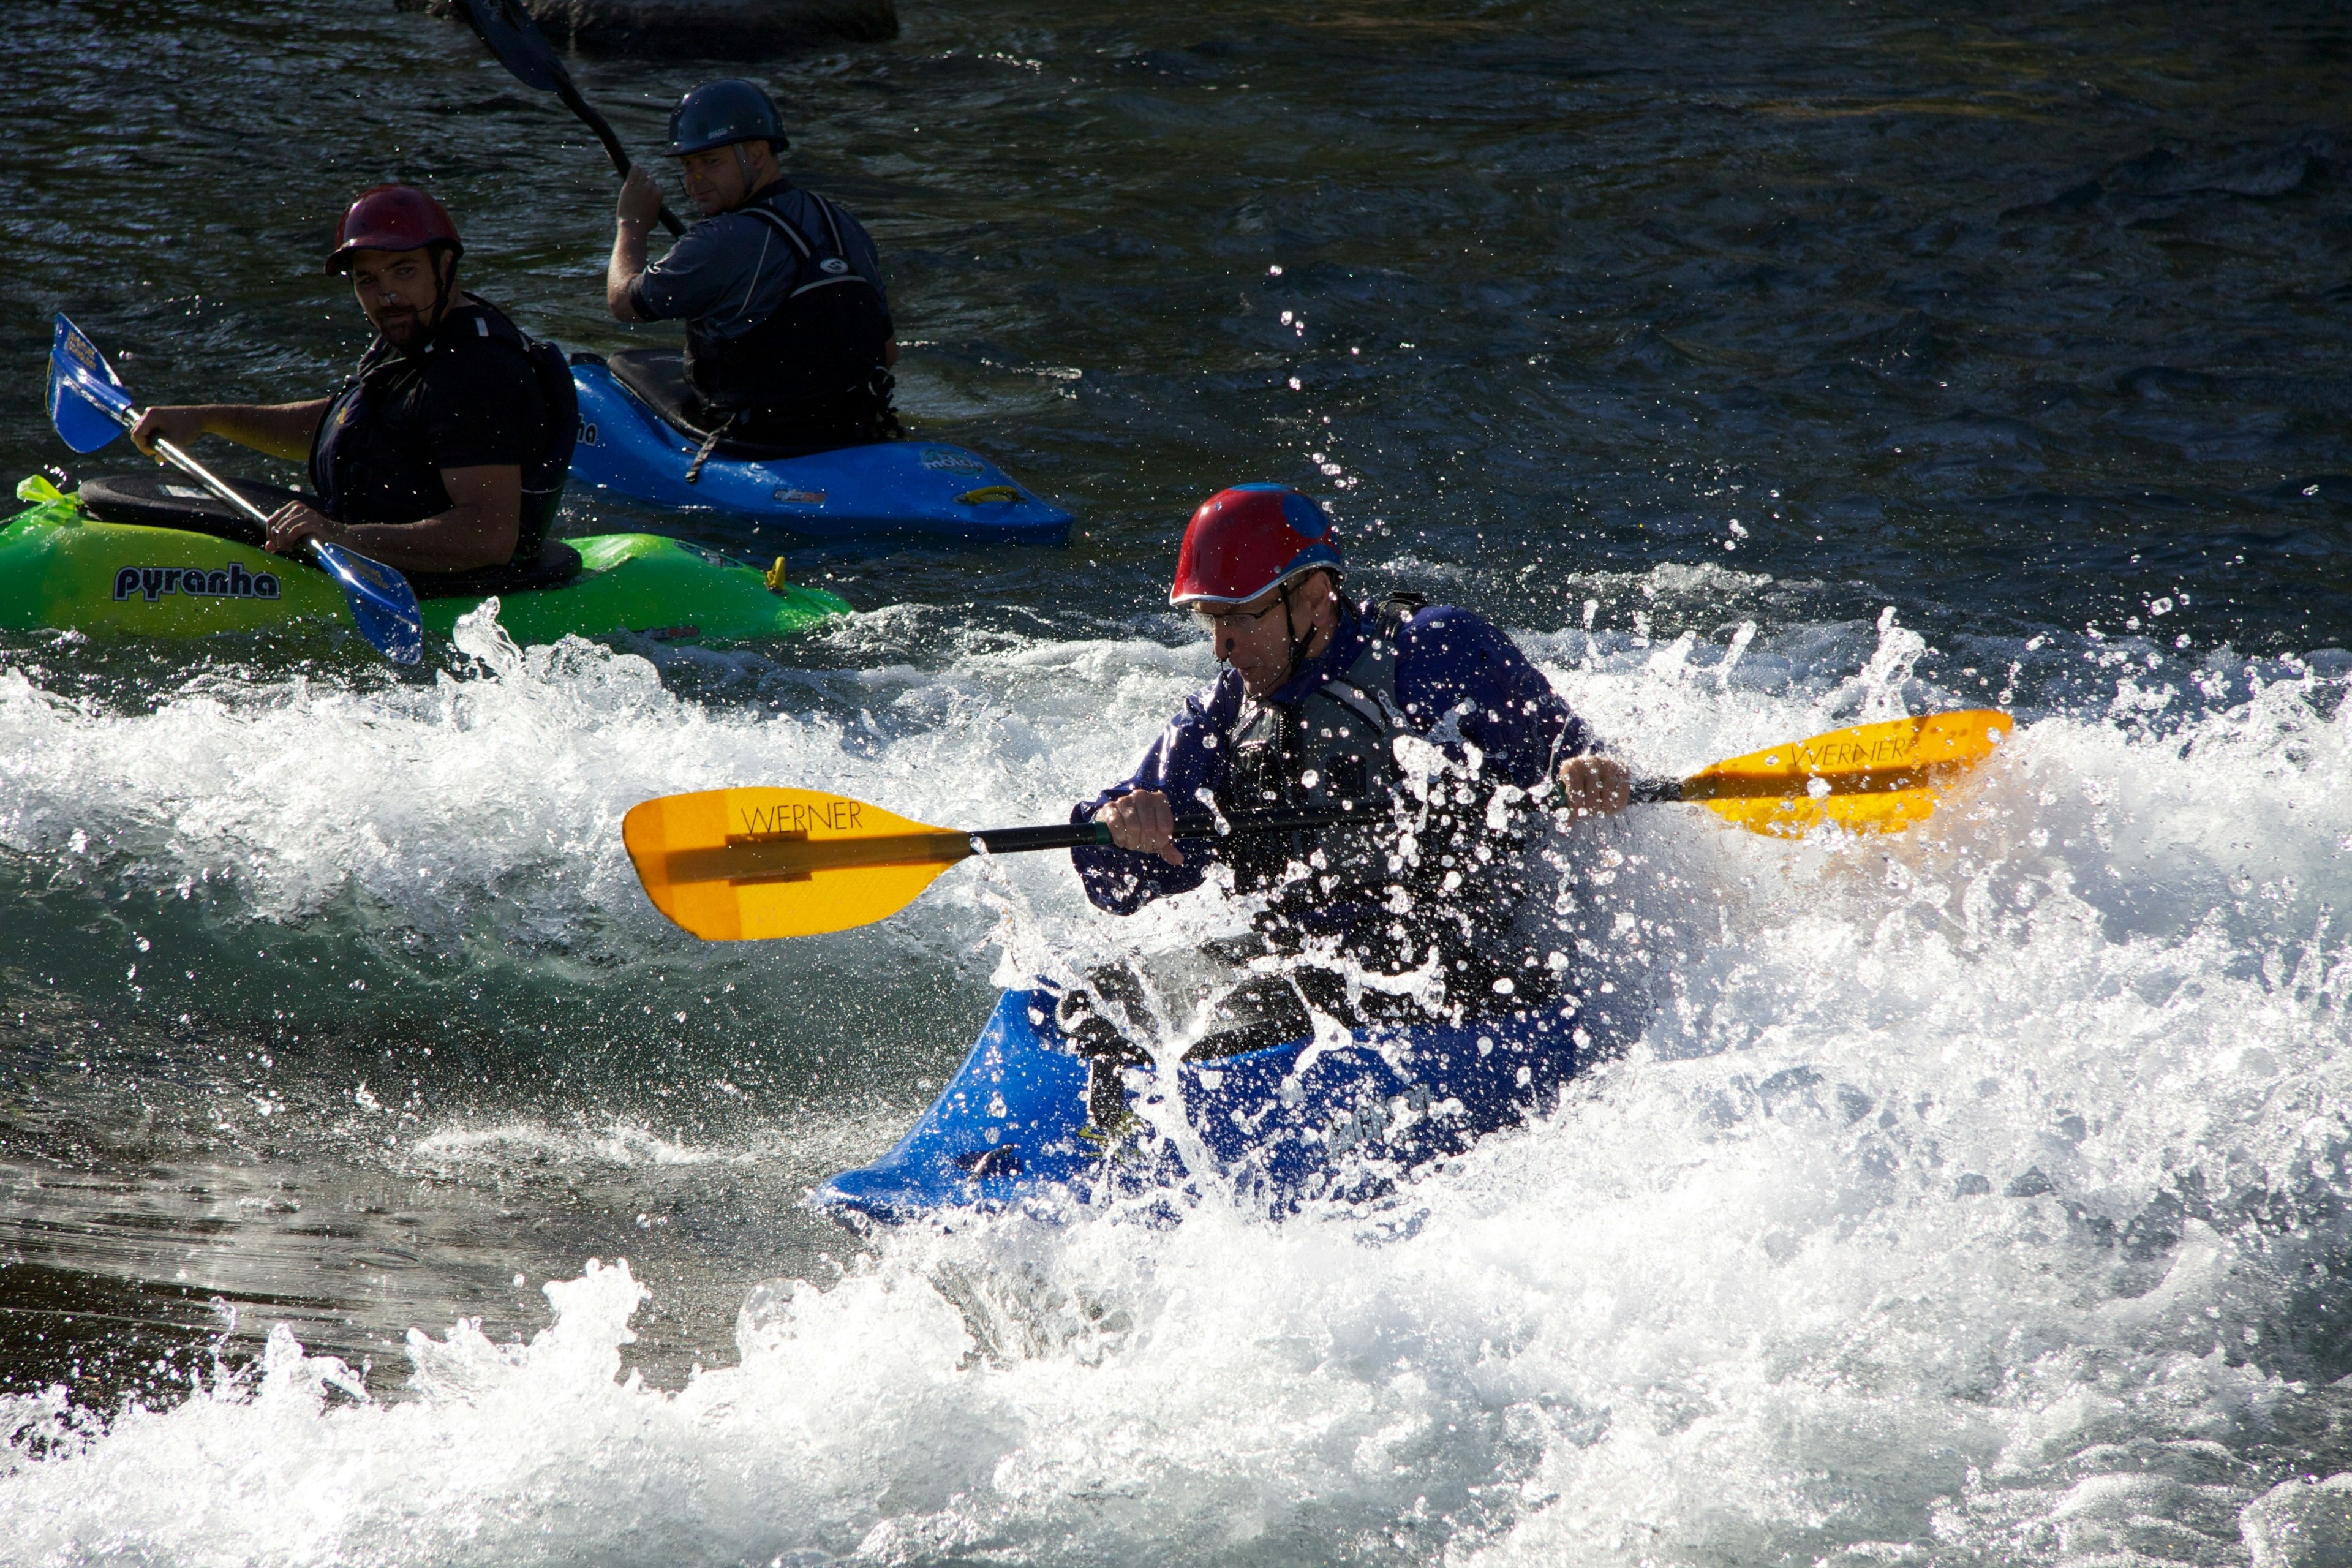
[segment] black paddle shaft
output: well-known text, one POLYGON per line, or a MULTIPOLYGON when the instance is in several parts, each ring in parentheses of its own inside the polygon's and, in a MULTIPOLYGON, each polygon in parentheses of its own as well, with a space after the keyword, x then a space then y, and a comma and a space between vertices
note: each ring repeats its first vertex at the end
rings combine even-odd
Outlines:
MULTIPOLYGON (((631 165, 627 153, 608 121, 581 96, 566 73, 558 79, 556 90, 559 97, 599 139, 618 172, 625 176, 631 165)), ((658 210, 658 219, 669 234, 676 236, 684 233, 684 226, 665 204, 658 210)))
MULTIPOLYGON (((526 87, 551 91, 593 132, 606 151, 617 172, 625 176, 631 165, 628 155, 608 121, 582 97, 562 64, 527 13, 513 0, 457 0, 457 8, 469 27, 507 69, 526 87)), ((659 221, 672 236, 682 234, 685 227, 665 204, 659 210, 659 221)))
MULTIPOLYGON (((1211 839, 1225 836, 1320 830, 1360 819, 1353 814, 1334 810, 1240 814, 1228 818, 1222 828, 1216 819, 1205 816, 1177 817, 1175 837, 1180 840, 1211 839)), ((1098 822, 1078 824, 986 830, 971 836, 992 854, 1013 853, 1111 845, 1108 826, 1098 822)))
MULTIPOLYGON (((1212 839, 1223 837, 1322 830, 1337 826, 1371 827, 1387 820, 1339 810, 1294 810, 1233 815, 1223 821, 1205 816, 1179 816, 1174 823, 1177 840, 1212 839)), ((984 830, 971 836, 992 855, 1111 845, 1108 827, 1097 821, 1081 824, 984 830)), ((1633 803, 1675 802, 1682 798, 1683 782, 1677 778, 1635 780, 1630 791, 1633 803)))

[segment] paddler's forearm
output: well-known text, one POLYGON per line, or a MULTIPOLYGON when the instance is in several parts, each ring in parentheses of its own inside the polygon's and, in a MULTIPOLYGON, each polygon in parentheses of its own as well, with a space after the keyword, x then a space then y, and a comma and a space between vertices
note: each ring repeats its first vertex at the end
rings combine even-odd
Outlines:
POLYGON ((520 468, 509 466, 441 469, 443 484, 456 504, 444 512, 409 524, 356 524, 339 530, 335 541, 365 556, 403 572, 461 571, 504 563, 512 558, 519 536, 520 502, 520 468))
MULTIPOLYGON (((478 507, 459 506, 441 514, 409 524, 363 524, 344 528, 334 535, 335 542, 362 555, 404 573, 461 571, 501 563, 509 557, 499 550, 495 530, 487 524, 478 507)), ((507 552, 512 551, 513 529, 506 529, 507 552)))
POLYGON ((405 574, 467 570, 495 563, 475 546, 479 530, 475 508, 462 507, 415 523, 355 525, 336 532, 333 542, 357 553, 405 574))
POLYGON ((314 436, 330 399, 323 398, 275 405, 220 405, 155 408, 142 427, 142 434, 161 436, 183 446, 196 434, 213 435, 288 462, 307 462, 314 436))
POLYGON ((630 289, 646 267, 648 225, 624 218, 616 222, 615 235, 607 269, 606 292, 608 310, 616 320, 632 322, 641 319, 630 300, 630 289))

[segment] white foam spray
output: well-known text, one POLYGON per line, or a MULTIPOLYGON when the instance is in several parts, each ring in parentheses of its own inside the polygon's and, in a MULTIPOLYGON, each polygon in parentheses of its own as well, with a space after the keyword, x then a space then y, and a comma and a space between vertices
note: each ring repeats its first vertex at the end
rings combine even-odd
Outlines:
MULTIPOLYGON (((619 1265, 549 1289, 554 1323, 527 1345, 492 1344, 467 1325, 411 1339, 415 1387, 392 1404, 366 1403, 282 1337, 254 1380, 92 1424, 53 1398, 9 1401, 16 1468, 0 1485, 0 1551, 21 1562, 1258 1562, 1724 1563, 2286 1562, 2329 1521, 2263 1458, 2335 1406, 2314 1298, 2344 1265, 2352 952, 2332 922, 2352 879, 2352 721, 2319 676, 2251 679, 2234 667, 2147 721, 2146 684, 2120 679, 2113 710, 2038 716, 1927 825, 1898 838, 1768 841, 1663 806, 1591 831, 1579 900, 1590 974, 1634 1020, 1630 1043, 1539 1123, 1493 1139, 1384 1204, 1270 1225, 1208 1198, 1172 1228, 1087 1215, 1057 1227, 1009 1219, 889 1233, 838 1272, 751 1291, 730 1364, 665 1391, 624 1373, 638 1286, 619 1265)), ((671 700, 626 658, 572 647, 394 700, 284 686, 258 703, 194 691, 144 718, 67 710, 22 680, 0 689, 0 726, 53 750, 53 763, 6 774, 0 828, 18 847, 127 833, 184 868, 236 862, 261 915, 303 910, 337 877, 404 899, 421 813, 472 829, 441 871, 487 896, 560 858, 596 866, 559 921, 609 897, 621 874, 601 843, 627 799, 787 763, 929 820, 1042 819, 1117 774, 1200 662, 1150 645, 1042 645, 851 678, 864 720, 715 714, 671 700), (364 752, 344 776, 362 805, 313 796, 218 817, 255 776, 230 741, 275 725, 287 746, 364 752), (140 729, 178 736, 193 755, 166 826, 134 806, 140 729), (383 858, 318 858, 286 826, 308 805, 376 828, 383 858), (497 805, 493 781, 528 752, 563 781, 544 804, 497 805), (436 805, 411 805, 423 769, 447 784, 436 805)), ((1671 771, 1916 701, 1917 640, 1889 621, 1861 667, 1797 672, 1761 637, 1717 680, 1722 650, 1530 637, 1563 692, 1646 769, 1671 771)), ((1059 952, 1213 928, 1209 900, 1178 900, 1121 927, 1091 917, 1053 868, 1003 866, 1059 952)), ((970 932, 952 889, 930 930, 970 932)))

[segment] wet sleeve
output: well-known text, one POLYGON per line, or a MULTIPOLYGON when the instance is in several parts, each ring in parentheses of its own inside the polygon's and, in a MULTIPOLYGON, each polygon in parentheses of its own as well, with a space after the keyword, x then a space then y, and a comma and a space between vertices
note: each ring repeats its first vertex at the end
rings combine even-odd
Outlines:
POLYGON ((628 295, 633 309, 644 320, 686 320, 728 314, 730 306, 741 301, 754 285, 761 254, 761 226, 754 220, 730 221, 730 215, 697 223, 660 260, 647 267, 629 287, 628 295))
MULTIPOLYGON (((1072 810, 1072 823, 1089 823, 1108 802, 1139 789, 1161 790, 1178 813, 1199 808, 1201 791, 1213 792, 1224 780, 1234 716, 1238 711, 1238 684, 1229 677, 1206 693, 1193 695, 1152 744, 1133 774, 1072 810)), ((1172 867, 1155 855, 1105 846, 1074 847, 1071 857, 1090 901, 1108 913, 1129 915, 1157 899, 1199 887, 1215 856, 1213 846, 1198 842, 1183 845, 1187 864, 1172 867)))
POLYGON ((539 459, 543 447, 543 399, 529 358, 509 343, 460 339, 452 345, 436 348, 426 373, 423 403, 426 438, 436 467, 446 468, 497 465, 526 466, 539 459))
POLYGON ((1560 761, 1594 749, 1590 728, 1551 688, 1549 681, 1510 638, 1481 617, 1462 609, 1440 606, 1419 613, 1399 636, 1398 696, 1409 717, 1442 744, 1469 743, 1481 751, 1486 771, 1524 789, 1538 787, 1556 771, 1560 761))

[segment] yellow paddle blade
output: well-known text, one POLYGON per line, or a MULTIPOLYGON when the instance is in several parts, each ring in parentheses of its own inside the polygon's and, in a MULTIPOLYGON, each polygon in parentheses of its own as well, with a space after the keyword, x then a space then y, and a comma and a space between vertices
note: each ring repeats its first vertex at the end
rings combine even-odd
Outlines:
POLYGON ((685 794, 643 802, 624 817, 624 841, 649 898, 667 917, 704 940, 759 940, 835 931, 884 919, 914 900, 943 869, 972 853, 968 836, 914 822, 856 800, 804 789, 753 787, 685 794))
POLYGON ((2011 716, 1997 710, 1975 710, 1860 726, 1778 745, 1715 764, 1684 780, 1680 799, 1703 803, 1726 821, 1750 831, 1779 837, 1798 837, 1826 822, 1862 832, 1898 832, 1932 814, 1940 790, 1990 756, 2013 728, 2011 716))

